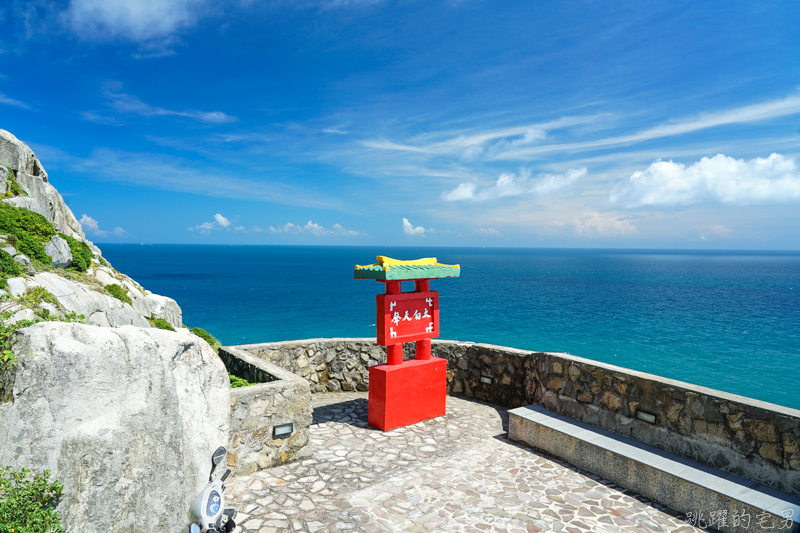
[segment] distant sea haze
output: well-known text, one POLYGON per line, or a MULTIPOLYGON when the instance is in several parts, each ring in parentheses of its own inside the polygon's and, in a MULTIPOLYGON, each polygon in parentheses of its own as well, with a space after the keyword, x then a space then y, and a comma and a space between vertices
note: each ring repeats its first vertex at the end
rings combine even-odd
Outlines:
POLYGON ((431 288, 440 292, 441 338, 495 344, 529 350, 563 352, 800 409, 797 381, 800 365, 800 252, 755 252, 460 248, 157 245, 150 246, 103 244, 103 253, 113 266, 157 293, 173 297, 182 308, 185 325, 207 329, 225 345, 322 337, 375 337, 375 296, 384 286, 372 280, 353 280, 353 266, 374 262, 376 254, 405 259, 435 256, 443 263, 461 264, 461 278, 432 281, 431 288))

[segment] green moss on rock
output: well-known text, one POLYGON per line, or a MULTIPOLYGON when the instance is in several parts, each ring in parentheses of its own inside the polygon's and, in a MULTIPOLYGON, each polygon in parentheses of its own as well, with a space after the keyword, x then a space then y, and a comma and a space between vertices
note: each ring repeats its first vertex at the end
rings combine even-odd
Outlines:
POLYGON ((149 319, 150 324, 155 328, 171 331, 176 331, 172 325, 169 322, 162 318, 149 319))
POLYGON ((107 293, 116 298, 128 304, 132 304, 132 300, 128 295, 124 288, 117 284, 109 284, 104 287, 107 293))

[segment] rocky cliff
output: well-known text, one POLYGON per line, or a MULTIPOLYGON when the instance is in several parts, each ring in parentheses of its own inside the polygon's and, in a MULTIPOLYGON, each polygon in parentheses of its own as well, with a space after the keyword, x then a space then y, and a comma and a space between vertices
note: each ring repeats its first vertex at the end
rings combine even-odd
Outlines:
MULTIPOLYGON (((6 205, 27 210, 42 216, 52 225, 55 233, 43 246, 48 260, 35 266, 35 258, 29 257, 14 245, 22 236, 0 234, 0 247, 25 269, 25 275, 8 279, 6 290, 0 288, 0 295, 8 292, 16 299, 34 287, 44 287, 58 300, 60 309, 49 309, 54 314, 74 312, 85 317, 88 324, 104 326, 134 325, 140 327, 149 327, 149 321, 160 317, 179 329, 182 325, 181 309, 173 299, 151 293, 129 277, 113 269, 102 257, 100 249, 87 239, 80 224, 59 193, 48 181, 48 176, 41 163, 28 146, 7 131, 0 129, 0 193, 6 205), (71 267, 75 261, 64 237, 70 237, 87 246, 93 256, 84 272, 71 267), (124 290, 116 296, 103 288, 116 284, 124 290), (130 302, 120 300, 119 295, 127 298, 130 302)), ((19 306, 19 312, 9 320, 32 319, 35 311, 19 306)))
POLYGON ((187 512, 191 501, 204 485, 212 450, 227 443, 230 410, 229 381, 224 365, 208 344, 182 326, 181 308, 172 299, 149 292, 131 278, 115 270, 86 237, 79 222, 50 182, 41 162, 24 142, 0 129, 0 390, 0 466, 47 471, 66 488, 58 509, 67 532, 122 532, 185 531, 188 526, 187 512), (164 320, 178 331, 164 331, 164 320))

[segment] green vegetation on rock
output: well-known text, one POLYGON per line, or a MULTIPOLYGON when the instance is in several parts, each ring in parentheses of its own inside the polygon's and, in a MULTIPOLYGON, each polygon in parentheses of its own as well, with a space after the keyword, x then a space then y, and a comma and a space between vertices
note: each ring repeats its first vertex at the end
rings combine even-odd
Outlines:
MULTIPOLYGON (((4 250, 0 250, 0 273, 3 277, 3 279, 13 277, 21 276, 25 271, 24 267, 20 264, 14 261, 12 256, 4 250)), ((5 282, 5 286, 7 287, 7 282, 5 282)))
POLYGON ((94 255, 88 245, 84 242, 79 241, 73 237, 62 234, 58 235, 66 240, 70 249, 72 257, 72 262, 69 269, 84 273, 91 266, 94 255))
POLYGON ((172 325, 169 322, 162 318, 156 318, 154 319, 149 319, 150 324, 155 328, 171 331, 176 331, 172 325))
POLYGON ((126 290, 118 284, 109 284, 104 287, 107 293, 125 303, 132 304, 132 300, 128 295, 126 290))
POLYGON ((197 327, 189 330, 196 335, 203 339, 211 346, 214 351, 218 353, 218 350, 221 345, 220 341, 219 341, 204 329, 197 327))
POLYGON ((13 245, 17 250, 26 255, 32 260, 36 260, 42 263, 50 264, 50 259, 42 246, 56 233, 51 223, 44 217, 27 209, 10 206, 4 202, 0 202, 0 234, 8 234, 8 243, 13 245))
POLYGON ((3 165, 8 171, 8 181, 10 185, 9 190, 4 192, 2 195, 3 199, 7 198, 11 198, 17 196, 28 196, 27 194, 21 187, 17 181, 14 171, 9 167, 3 165))
POLYGON ((64 533, 59 514, 55 508, 63 494, 63 486, 57 481, 49 482, 50 471, 45 471, 41 474, 36 474, 31 478, 27 477, 32 471, 23 466, 18 472, 10 467, 2 467, 0 471, 0 533, 64 533))
POLYGON ((100 264, 105 267, 110 267, 110 264, 101 256, 100 255, 99 260, 100 264))
POLYGON ((230 373, 229 372, 230 386, 232 388, 237 388, 252 385, 252 383, 250 383, 246 380, 238 377, 230 373))

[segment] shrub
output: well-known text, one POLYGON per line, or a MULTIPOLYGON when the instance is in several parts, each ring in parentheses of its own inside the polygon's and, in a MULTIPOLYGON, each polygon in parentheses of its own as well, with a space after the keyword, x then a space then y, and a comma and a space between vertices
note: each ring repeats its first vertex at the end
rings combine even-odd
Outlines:
POLYGON ((99 260, 100 264, 105 267, 110 267, 110 264, 101 256, 100 255, 99 260))
POLYGON ((62 234, 58 235, 66 240, 70 249, 72 257, 72 262, 68 269, 80 272, 84 272, 91 266, 94 255, 88 245, 84 242, 79 241, 73 237, 62 234))
POLYGON ((201 328, 197 327, 190 330, 190 331, 204 340, 217 352, 221 344, 218 340, 209 333, 201 328))
POLYGON ((172 325, 169 322, 162 318, 157 318, 153 319, 148 320, 152 326, 159 329, 171 331, 176 331, 172 325))
POLYGON ((231 388, 237 388, 252 385, 252 384, 245 380, 234 375, 229 373, 230 385, 231 388))
POLYGON ((42 243, 38 241, 33 237, 25 233, 16 234, 16 242, 14 245, 17 250, 26 255, 31 259, 34 259, 42 263, 49 265, 51 264, 51 258, 47 254, 42 243))
POLYGON ((128 295, 126 290, 117 284, 109 284, 104 287, 106 291, 112 296, 128 304, 132 304, 132 300, 128 295))
POLYGON ((37 241, 41 243, 46 242, 56 233, 52 225, 45 217, 27 209, 14 207, 9 205, 4 202, 0 202, 0 233, 9 234, 13 234, 19 237, 23 234, 29 235, 37 241))
POLYGON ((7 277, 14 277, 22 275, 25 271, 24 267, 20 264, 14 261, 13 257, 9 253, 4 250, 0 250, 0 274, 7 277))
POLYGON ((41 302, 46 302, 51 304, 58 309, 62 309, 58 301, 53 294, 43 287, 36 286, 29 289, 23 294, 19 296, 18 300, 21 305, 30 308, 36 307, 41 302))
POLYGON ((18 472, 9 467, 0 468, 0 533, 64 533, 61 523, 59 513, 54 509, 63 494, 63 486, 57 481, 49 482, 50 471, 46 471, 42 474, 35 474, 32 479, 27 476, 32 472, 23 466, 18 472))

